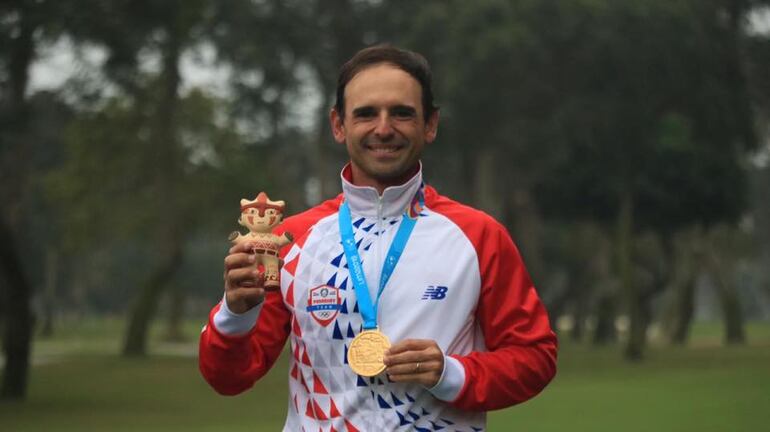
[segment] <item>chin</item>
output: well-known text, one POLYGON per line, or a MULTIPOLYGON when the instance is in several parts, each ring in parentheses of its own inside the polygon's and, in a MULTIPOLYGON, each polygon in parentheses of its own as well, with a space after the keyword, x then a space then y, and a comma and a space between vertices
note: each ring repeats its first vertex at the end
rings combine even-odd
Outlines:
POLYGON ((374 178, 380 181, 389 183, 393 182, 406 181, 415 173, 417 164, 413 165, 406 167, 400 165, 396 167, 383 167, 371 170, 370 175, 374 178))

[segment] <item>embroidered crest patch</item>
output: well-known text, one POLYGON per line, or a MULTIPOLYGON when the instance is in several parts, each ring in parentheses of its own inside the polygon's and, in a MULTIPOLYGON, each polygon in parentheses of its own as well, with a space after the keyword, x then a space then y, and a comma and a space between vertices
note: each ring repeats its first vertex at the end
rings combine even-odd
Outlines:
POLYGON ((339 289, 335 287, 327 285, 322 285, 309 290, 307 310, 318 323, 325 327, 333 321, 338 314, 341 307, 341 297, 339 293, 339 289))

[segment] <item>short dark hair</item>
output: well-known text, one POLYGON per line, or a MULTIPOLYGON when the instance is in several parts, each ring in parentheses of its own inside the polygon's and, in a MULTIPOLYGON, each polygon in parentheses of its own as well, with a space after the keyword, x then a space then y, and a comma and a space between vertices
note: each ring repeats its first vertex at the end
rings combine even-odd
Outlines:
POLYGON ((346 86, 356 74, 369 67, 380 64, 390 64, 406 72, 418 81, 422 89, 422 100, 423 112, 426 122, 433 113, 439 109, 434 104, 432 86, 432 74, 427 60, 418 53, 398 48, 388 44, 377 44, 363 49, 359 51, 341 67, 338 76, 336 95, 336 100, 334 108, 343 119, 345 110, 344 94, 346 86))

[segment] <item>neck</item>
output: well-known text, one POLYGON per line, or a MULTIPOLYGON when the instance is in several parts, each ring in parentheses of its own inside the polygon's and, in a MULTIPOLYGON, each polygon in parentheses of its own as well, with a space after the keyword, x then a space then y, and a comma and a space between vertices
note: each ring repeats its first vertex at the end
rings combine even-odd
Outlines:
POLYGON ((364 173, 352 163, 350 165, 350 181, 353 185, 358 186, 372 187, 377 190, 378 194, 381 196, 387 187, 402 185, 408 181, 419 171, 420 167, 419 163, 406 171, 403 174, 396 177, 385 179, 380 179, 374 178, 364 173))
POLYGON ((400 216, 411 202, 422 184, 421 166, 418 162, 417 170, 412 177, 398 184, 392 181, 386 182, 389 186, 383 184, 368 182, 362 185, 360 176, 354 184, 351 165, 346 165, 342 173, 342 188, 345 200, 349 202, 352 213, 358 215, 368 217, 395 217, 400 216))

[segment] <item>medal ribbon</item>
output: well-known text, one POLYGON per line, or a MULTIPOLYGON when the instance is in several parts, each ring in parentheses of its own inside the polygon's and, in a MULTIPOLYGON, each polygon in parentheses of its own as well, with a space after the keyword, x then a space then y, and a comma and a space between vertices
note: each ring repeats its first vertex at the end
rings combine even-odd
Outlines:
MULTIPOLYGON (((368 330, 377 328, 377 307, 380 297, 400 258, 417 221, 417 217, 411 218, 408 214, 408 209, 404 213, 397 232, 391 244, 383 264, 376 300, 372 303, 367 282, 364 274, 360 256, 357 249, 353 230, 350 210, 347 202, 342 202, 339 211, 339 226, 343 247, 358 303, 359 309, 364 321, 363 329, 368 330)), ((421 207, 424 205, 421 190, 417 194, 421 207)))

